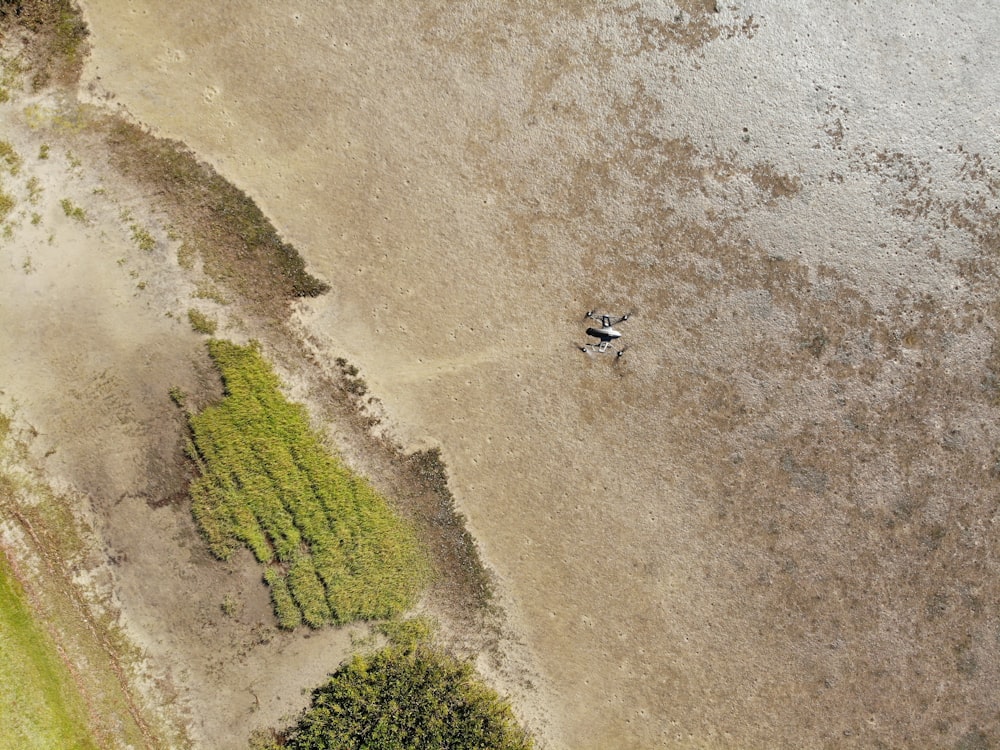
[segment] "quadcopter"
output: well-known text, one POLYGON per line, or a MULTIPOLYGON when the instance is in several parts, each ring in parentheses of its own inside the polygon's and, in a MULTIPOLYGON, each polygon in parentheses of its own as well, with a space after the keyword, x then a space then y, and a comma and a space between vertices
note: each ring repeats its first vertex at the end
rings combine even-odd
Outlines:
MULTIPOLYGON (((608 351, 612 342, 621 337, 622 333, 614 328, 614 326, 629 319, 630 314, 625 314, 616 318, 606 314, 597 315, 594 310, 587 312, 584 318, 600 321, 600 327, 588 327, 586 331, 587 335, 597 339, 597 342, 590 342, 580 347, 581 351, 588 353, 595 351, 601 353, 608 351)), ((616 356, 620 357, 624 354, 625 348, 615 350, 616 356)))

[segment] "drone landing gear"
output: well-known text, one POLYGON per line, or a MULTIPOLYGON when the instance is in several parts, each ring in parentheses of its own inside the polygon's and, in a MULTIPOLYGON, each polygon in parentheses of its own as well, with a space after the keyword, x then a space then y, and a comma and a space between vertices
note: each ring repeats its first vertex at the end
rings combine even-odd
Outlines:
POLYGON ((614 352, 616 360, 621 358, 627 349, 627 346, 619 350, 610 349, 606 346, 602 347, 600 345, 592 344, 588 344, 577 347, 585 354, 597 353, 614 352))

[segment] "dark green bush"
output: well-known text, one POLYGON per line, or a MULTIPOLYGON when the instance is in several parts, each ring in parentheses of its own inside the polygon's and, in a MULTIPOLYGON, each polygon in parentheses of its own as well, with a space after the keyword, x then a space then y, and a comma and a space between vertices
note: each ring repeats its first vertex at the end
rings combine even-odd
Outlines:
POLYGON ((269 746, 294 750, 530 750, 534 745, 528 733, 519 727, 508 704, 476 677, 471 666, 429 646, 422 645, 410 648, 388 647, 368 656, 356 656, 332 675, 327 683, 313 691, 311 703, 295 724, 269 746))

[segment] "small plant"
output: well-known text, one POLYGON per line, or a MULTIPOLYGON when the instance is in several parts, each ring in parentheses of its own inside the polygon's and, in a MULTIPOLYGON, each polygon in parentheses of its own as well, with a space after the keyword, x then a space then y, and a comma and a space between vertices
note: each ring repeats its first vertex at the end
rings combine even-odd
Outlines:
POLYGON ((11 89, 16 89, 22 87, 21 77, 26 68, 19 57, 10 57, 0 56, 0 103, 5 103, 11 100, 11 89))
POLYGON ((155 240, 148 230, 137 224, 133 223, 130 228, 132 234, 132 238, 141 251, 150 252, 155 248, 156 244, 155 240))
POLYGON ((355 396, 360 397, 364 396, 368 390, 366 382, 363 378, 349 378, 344 379, 344 389, 349 393, 355 396))
POLYGON ((48 160, 50 153, 50 146, 47 144, 41 144, 39 148, 38 159, 43 160, 48 160))
POLYGON ((35 226, 39 226, 42 220, 42 216, 36 212, 31 213, 31 224, 35 226))
POLYGON ((87 221, 85 212, 81 207, 77 206, 68 198, 64 198, 59 202, 66 216, 82 223, 87 221))
POLYGON ((4 221, 15 206, 16 202, 13 196, 0 189, 0 221, 4 221))
POLYGON ((22 269, 25 274, 31 274, 35 269, 33 265, 31 257, 27 256, 22 263, 22 269))
POLYGON ((227 617, 234 618, 239 614, 243 607, 243 603, 238 596, 228 592, 224 597, 221 606, 221 610, 227 617))
POLYGON ((71 151, 67 151, 67 159, 72 169, 78 169, 82 167, 82 161, 71 151))
POLYGON ((26 184, 28 191, 29 202, 34 205, 37 204, 42 194, 42 187, 40 181, 36 176, 33 176, 28 179, 26 184))
POLYGON ((177 251, 177 258, 179 266, 186 270, 191 270, 194 268, 195 254, 195 250, 188 242, 183 242, 177 251))
POLYGON ((12 176, 17 175, 20 170, 21 164, 21 158, 14 149, 11 143, 7 141, 0 140, 0 158, 6 165, 7 170, 12 176))
POLYGON ((200 299, 205 299, 213 301, 221 305, 229 304, 230 301, 217 286, 208 280, 202 280, 198 282, 194 296, 200 299))
POLYGON ((435 627, 433 621, 426 617, 411 617, 402 619, 391 619, 380 623, 375 626, 375 630, 383 635, 394 645, 411 648, 421 644, 430 643, 435 627))
POLYGON ((192 308, 188 310, 188 318, 192 328, 195 332, 206 334, 212 336, 216 331, 218 322, 197 310, 192 308))
POLYGON ((169 398, 180 408, 184 408, 186 402, 187 396, 186 392, 182 390, 179 386, 174 386, 169 389, 169 398))

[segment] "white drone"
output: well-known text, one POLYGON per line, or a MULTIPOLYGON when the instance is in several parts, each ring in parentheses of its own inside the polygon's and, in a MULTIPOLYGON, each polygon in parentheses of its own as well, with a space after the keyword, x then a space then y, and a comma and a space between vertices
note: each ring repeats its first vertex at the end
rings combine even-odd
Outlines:
MULTIPOLYGON (((608 351, 612 342, 621 337, 622 333, 613 327, 629 319, 630 314, 625 314, 615 318, 606 314, 597 314, 593 310, 586 313, 585 319, 591 319, 600 321, 600 327, 587 327, 586 334, 598 340, 594 342, 590 342, 580 347, 583 352, 588 353, 594 352, 603 353, 608 351)), ((625 350, 624 346, 621 350, 614 350, 617 357, 621 357, 625 350)))

